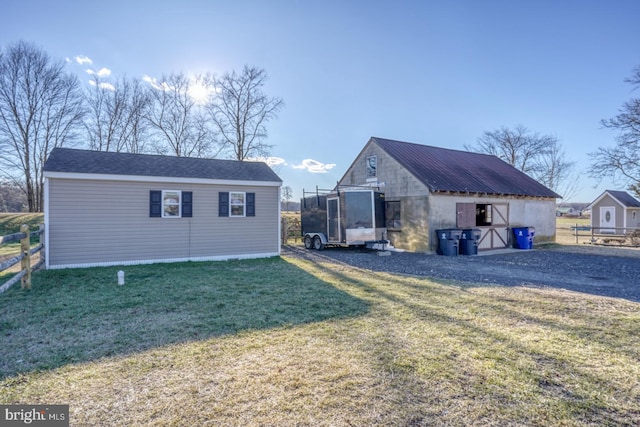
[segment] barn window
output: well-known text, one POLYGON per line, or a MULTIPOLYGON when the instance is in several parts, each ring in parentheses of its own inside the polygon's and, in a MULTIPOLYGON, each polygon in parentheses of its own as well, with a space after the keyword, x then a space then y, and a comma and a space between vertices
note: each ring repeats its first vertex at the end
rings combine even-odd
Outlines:
POLYGON ((485 226, 492 225, 492 204, 476 204, 476 226, 485 226))
POLYGON ((366 158, 366 176, 367 180, 371 179, 375 179, 377 176, 377 157, 375 156, 370 156, 366 158))
POLYGON ((509 213, 508 204, 504 203, 495 203, 491 204, 483 203, 457 203, 456 208, 457 212, 456 217, 456 226, 459 228, 468 228, 482 226, 490 226, 494 227, 501 226, 508 226, 509 222, 509 213))
POLYGON ((385 209, 386 227, 389 229, 402 229, 401 216, 401 201, 387 201, 385 204, 385 209))

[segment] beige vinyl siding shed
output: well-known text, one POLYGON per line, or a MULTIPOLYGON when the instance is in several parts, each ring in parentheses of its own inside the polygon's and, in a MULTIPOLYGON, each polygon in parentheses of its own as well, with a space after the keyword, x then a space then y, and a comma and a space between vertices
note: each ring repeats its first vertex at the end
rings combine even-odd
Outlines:
POLYGON ((624 191, 610 190, 605 190, 602 194, 595 199, 588 207, 591 211, 591 225, 596 234, 608 234, 623 235, 636 229, 640 229, 640 202, 628 193, 624 191))
MULTIPOLYGON (((265 163, 246 165, 242 162, 215 160, 202 163, 203 159, 165 158, 156 156, 66 150, 52 153, 53 162, 45 170, 45 209, 47 268, 62 268, 186 261, 217 260, 276 256, 280 254, 280 180, 265 163), (123 162, 128 165, 127 171, 135 172, 136 159, 142 172, 153 173, 144 166, 157 160, 183 163, 193 176, 162 176, 108 173, 104 171, 120 171, 107 165, 96 167, 74 167, 68 158, 81 160, 87 157, 94 161, 123 162), (150 193, 168 190, 191 195, 191 215, 172 217, 152 217, 150 210, 150 193), (220 216, 220 197, 221 193, 236 193, 254 196, 255 216, 247 215, 246 208, 244 216, 220 216), (236 179, 219 178, 220 168, 231 168, 236 179), (215 170, 212 178, 205 178, 207 165, 215 170), (238 171, 246 166, 249 170, 248 174, 238 171), (85 172, 94 169, 97 173, 85 172)), ((163 162, 162 168, 164 175, 169 172, 163 162)))

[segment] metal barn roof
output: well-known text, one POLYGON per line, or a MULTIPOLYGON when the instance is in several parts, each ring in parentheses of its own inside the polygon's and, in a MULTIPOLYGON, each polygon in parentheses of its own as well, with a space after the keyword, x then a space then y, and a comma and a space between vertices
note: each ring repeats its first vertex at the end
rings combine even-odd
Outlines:
POLYGON ((402 165, 433 192, 452 192, 523 196, 553 198, 560 198, 560 196, 542 184, 495 156, 484 154, 449 149, 387 139, 372 137, 371 140, 402 165))

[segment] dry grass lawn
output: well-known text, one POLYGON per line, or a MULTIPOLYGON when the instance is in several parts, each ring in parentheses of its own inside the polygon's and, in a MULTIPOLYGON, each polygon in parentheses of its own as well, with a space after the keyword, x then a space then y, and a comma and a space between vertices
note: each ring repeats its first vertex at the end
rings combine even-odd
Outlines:
POLYGON ((3 338, 0 384, 0 403, 49 403, 70 404, 71 425, 148 426, 420 426, 424 425, 549 426, 627 426, 640 425, 640 306, 635 302, 549 289, 473 286, 364 271, 352 268, 283 257, 263 260, 128 267, 125 287, 115 285, 115 268, 39 272, 31 292, 13 288, 0 298, 0 326, 3 338))

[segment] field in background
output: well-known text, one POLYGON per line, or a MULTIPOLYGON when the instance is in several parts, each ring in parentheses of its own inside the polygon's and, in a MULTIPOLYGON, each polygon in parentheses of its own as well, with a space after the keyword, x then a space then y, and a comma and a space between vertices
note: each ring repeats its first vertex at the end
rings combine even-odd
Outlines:
POLYGON ((578 230, 578 244, 576 241, 575 231, 572 227, 590 227, 590 218, 576 218, 556 217, 556 243, 564 245, 571 245, 587 243, 590 241, 590 231, 586 230, 578 230))
MULTIPOLYGON (((24 214, 26 213, 0 213, 0 236, 16 233, 20 232, 20 227, 24 224, 28 225, 31 231, 37 230, 40 224, 44 222, 44 214, 40 213, 24 214)), ((0 256, 5 253, 19 251, 19 243, 11 243, 13 244, 1 245, 0 248, 0 256)))

